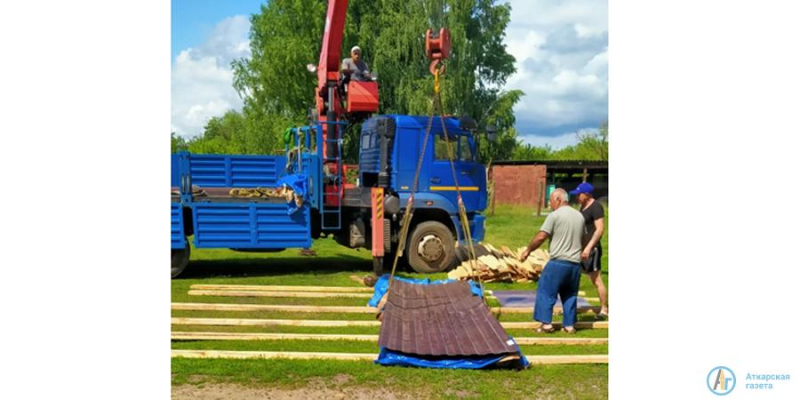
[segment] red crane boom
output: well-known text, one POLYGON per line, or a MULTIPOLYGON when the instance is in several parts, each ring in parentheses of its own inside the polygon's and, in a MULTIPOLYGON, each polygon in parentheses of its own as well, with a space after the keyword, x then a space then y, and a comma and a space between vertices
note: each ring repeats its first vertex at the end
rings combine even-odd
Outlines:
POLYGON ((377 81, 350 81, 345 88, 340 79, 341 48, 348 4, 348 0, 329 0, 327 12, 323 39, 317 71, 318 76, 317 97, 317 111, 319 120, 322 124, 324 145, 323 150, 323 157, 327 159, 341 157, 336 152, 336 147, 326 141, 330 139, 340 139, 340 129, 338 125, 326 123, 344 120, 353 121, 359 121, 377 111, 379 102, 377 81))

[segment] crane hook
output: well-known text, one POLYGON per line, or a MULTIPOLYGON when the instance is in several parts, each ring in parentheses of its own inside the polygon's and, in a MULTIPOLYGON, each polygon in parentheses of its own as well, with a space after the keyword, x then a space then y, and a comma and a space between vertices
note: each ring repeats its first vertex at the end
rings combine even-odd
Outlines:
POLYGON ((436 75, 438 70, 439 75, 443 74, 445 70, 445 66, 441 62, 449 57, 449 52, 451 48, 450 33, 447 28, 442 28, 437 32, 432 29, 428 29, 426 32, 426 53, 429 60, 431 60, 429 69, 432 74, 436 75))

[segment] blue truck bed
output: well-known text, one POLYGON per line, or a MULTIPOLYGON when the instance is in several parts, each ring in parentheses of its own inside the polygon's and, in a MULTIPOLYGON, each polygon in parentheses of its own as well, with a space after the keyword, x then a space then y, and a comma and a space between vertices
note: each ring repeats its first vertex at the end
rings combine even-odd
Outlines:
POLYGON ((185 246, 183 226, 184 209, 190 210, 192 231, 194 235, 193 245, 199 248, 263 249, 306 248, 311 246, 311 208, 317 205, 320 196, 313 189, 313 182, 318 178, 318 159, 312 155, 303 155, 303 168, 294 173, 301 173, 307 183, 308 192, 306 201, 299 207, 295 207, 283 199, 243 198, 232 197, 228 193, 231 188, 274 188, 280 185, 282 178, 288 175, 285 156, 205 155, 184 153, 172 154, 172 180, 173 192, 178 191, 180 196, 172 196, 172 249, 179 249, 185 246))

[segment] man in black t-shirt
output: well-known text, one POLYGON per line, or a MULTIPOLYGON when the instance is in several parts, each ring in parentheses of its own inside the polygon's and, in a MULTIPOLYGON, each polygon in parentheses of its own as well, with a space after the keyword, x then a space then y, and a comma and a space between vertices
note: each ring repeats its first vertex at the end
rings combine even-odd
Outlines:
POLYGON ((581 211, 585 220, 585 232, 582 244, 583 250, 581 255, 583 271, 588 274, 590 280, 595 286, 598 292, 601 304, 601 312, 597 315, 603 318, 608 318, 608 310, 607 291, 602 279, 601 268, 602 248, 601 243, 601 239, 604 232, 604 210, 601 204, 593 198, 593 186, 585 182, 578 185, 576 189, 569 192, 572 195, 577 195, 578 202, 581 204, 581 211))

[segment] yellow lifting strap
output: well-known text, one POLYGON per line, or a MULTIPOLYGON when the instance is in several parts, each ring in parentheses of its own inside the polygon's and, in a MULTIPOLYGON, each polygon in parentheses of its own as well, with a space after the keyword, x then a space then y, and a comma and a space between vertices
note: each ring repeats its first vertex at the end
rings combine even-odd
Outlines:
MULTIPOLYGON (((406 210, 402 220, 398 248, 395 254, 389 280, 389 285, 386 293, 388 294, 391 288, 399 258, 405 249, 410 222, 413 216, 413 209, 414 195, 417 191, 422 164, 431 130, 433 119, 438 110, 445 141, 455 189, 456 189, 459 217, 465 240, 468 244, 469 251, 468 256, 468 270, 470 278, 477 277, 482 293, 484 289, 480 275, 476 273, 477 269, 477 259, 473 244, 466 211, 457 178, 451 145, 444 120, 441 116, 443 112, 441 97, 441 69, 437 68, 434 73, 433 100, 421 151, 417 163, 412 189, 406 205, 406 210)), ((485 303, 487 296, 482 296, 485 303)))

